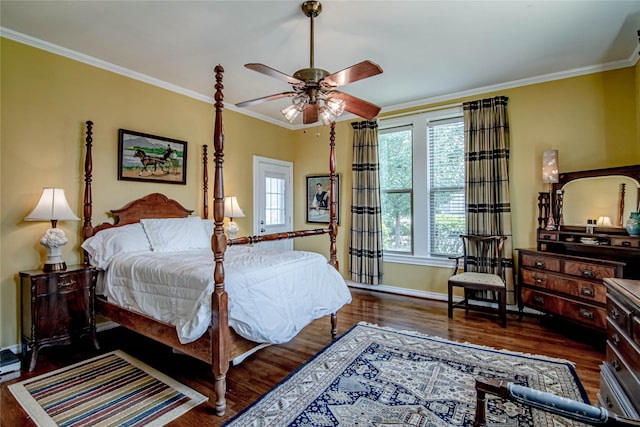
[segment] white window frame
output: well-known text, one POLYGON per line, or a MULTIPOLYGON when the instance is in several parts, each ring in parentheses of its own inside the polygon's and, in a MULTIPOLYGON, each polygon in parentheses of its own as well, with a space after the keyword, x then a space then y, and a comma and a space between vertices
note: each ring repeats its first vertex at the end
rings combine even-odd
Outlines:
POLYGON ((416 221, 415 218, 428 218, 430 210, 430 191, 415 191, 415 183, 427 182, 430 189, 427 137, 429 122, 459 117, 463 116, 463 110, 461 106, 441 110, 421 112, 406 116, 379 120, 379 129, 394 128, 404 126, 411 126, 413 141, 412 151, 413 185, 412 240, 413 254, 383 251, 383 262, 442 267, 453 267, 454 261, 445 257, 430 256, 430 243, 429 220, 421 221, 416 221))

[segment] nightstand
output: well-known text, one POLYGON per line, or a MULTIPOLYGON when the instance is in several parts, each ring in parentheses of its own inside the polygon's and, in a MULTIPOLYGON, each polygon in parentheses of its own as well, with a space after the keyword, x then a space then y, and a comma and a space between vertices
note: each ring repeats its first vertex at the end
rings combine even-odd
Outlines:
POLYGON ((93 342, 94 348, 99 349, 96 334, 95 305, 94 301, 97 272, 94 268, 81 265, 69 266, 66 271, 46 272, 35 270, 20 272, 22 311, 22 353, 26 356, 27 350, 31 352, 28 371, 33 371, 37 360, 38 351, 44 347, 56 345, 70 344, 74 340, 82 336, 88 335, 93 342))

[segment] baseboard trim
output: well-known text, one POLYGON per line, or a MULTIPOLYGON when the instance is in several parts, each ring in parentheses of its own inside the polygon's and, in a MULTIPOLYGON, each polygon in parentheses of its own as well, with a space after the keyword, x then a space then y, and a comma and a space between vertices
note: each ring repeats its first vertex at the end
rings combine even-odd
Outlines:
MULTIPOLYGON (((387 285, 367 285, 347 280, 347 285, 350 287, 362 289, 374 292, 388 293, 419 298, 448 302, 448 295, 434 292, 410 289, 387 285)), ((544 313, 525 307, 524 308, 522 314, 538 316, 544 315, 544 313)), ((507 306, 507 311, 511 313, 519 313, 517 305, 513 304, 507 306)), ((473 302, 480 305, 489 305, 489 303, 480 301, 476 302, 473 302)), ((454 301, 457 302, 463 299, 459 297, 454 297, 454 301)))

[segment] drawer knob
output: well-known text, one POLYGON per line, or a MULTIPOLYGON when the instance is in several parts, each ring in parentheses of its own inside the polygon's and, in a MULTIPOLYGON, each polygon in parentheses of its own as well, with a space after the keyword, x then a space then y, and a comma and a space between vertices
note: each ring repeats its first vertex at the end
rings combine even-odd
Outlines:
POLYGON ((533 298, 533 302, 538 305, 544 305, 545 303, 545 301, 543 297, 536 295, 533 298))
POLYGON ((69 280, 65 282, 59 282, 58 285, 59 288, 62 288, 71 286, 76 283, 76 281, 72 279, 69 280))
POLYGON ((583 269, 582 271, 581 269, 581 274, 583 277, 590 278, 595 278, 595 273, 591 270, 587 269, 583 269))
POLYGON ((619 320, 620 318, 620 313, 615 307, 611 309, 610 312, 611 315, 614 320, 619 320))
POLYGON ((539 277, 534 277, 534 280, 536 284, 540 284, 544 283, 544 279, 539 277))
POLYGON ((615 346, 618 346, 620 343, 620 339, 618 335, 617 334, 613 334, 612 336, 612 340, 615 346))
POLYGON ((608 395, 606 396, 605 397, 605 402, 607 406, 610 409, 614 407, 613 403, 608 395))
POLYGON ((593 288, 583 287, 580 291, 581 295, 586 296, 592 297, 595 293, 593 288))
POLYGON ((610 361, 611 366, 612 366, 615 371, 620 371, 620 365, 618 361, 619 360, 614 359, 610 361))
POLYGON ((583 318, 589 320, 594 320, 594 312, 591 310, 583 308, 582 307, 579 311, 579 315, 583 318))
POLYGON ((534 263, 535 267, 541 268, 545 268, 545 264, 544 261, 542 261, 536 260, 534 263))

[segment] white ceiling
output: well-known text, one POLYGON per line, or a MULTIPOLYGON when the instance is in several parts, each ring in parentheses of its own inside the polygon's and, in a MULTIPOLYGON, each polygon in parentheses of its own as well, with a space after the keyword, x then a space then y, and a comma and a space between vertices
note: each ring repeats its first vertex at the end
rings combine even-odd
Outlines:
MULTIPOLYGON (((343 86, 340 90, 381 106, 383 112, 498 89, 634 65, 638 57, 638 31, 640 27, 640 1, 325 1, 322 13, 315 20, 315 66, 334 73, 368 58, 384 69, 383 74, 343 86)), ((301 12, 302 1, 61 1, 1 0, 0 5, 1 35, 209 101, 213 93, 213 66, 224 65, 225 104, 227 108, 288 127, 279 110, 291 102, 286 98, 249 108, 237 109, 235 103, 289 90, 289 84, 244 68, 244 63, 259 62, 290 75, 309 66, 309 19, 301 12)), ((293 128, 301 127, 300 118, 293 128)))

